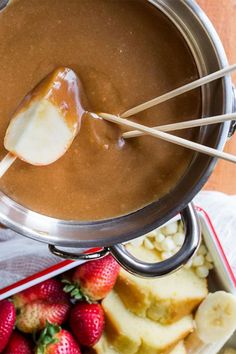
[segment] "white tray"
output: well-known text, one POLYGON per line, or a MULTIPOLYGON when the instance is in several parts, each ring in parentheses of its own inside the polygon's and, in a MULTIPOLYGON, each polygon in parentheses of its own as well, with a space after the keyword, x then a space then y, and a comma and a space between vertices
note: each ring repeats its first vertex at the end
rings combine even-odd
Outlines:
MULTIPOLYGON (((211 273, 211 277, 210 281, 212 290, 223 289, 229 292, 236 294, 236 277, 227 259, 218 237, 209 216, 202 208, 196 207, 200 219, 203 238, 212 256, 215 265, 214 269, 211 273)), ((6 287, 0 290, 0 300, 1 300, 23 290, 52 277, 53 277, 81 264, 84 261, 76 261, 64 260, 28 277, 6 287)), ((180 219, 181 217, 177 216, 167 223, 180 219)), ((88 253, 99 249, 89 249, 88 253)))
MULTIPOLYGON (((209 286, 211 291, 224 290, 236 295, 236 278, 228 261, 209 216, 207 214, 202 208, 196 207, 200 219, 203 239, 207 247, 211 254, 214 264, 214 270, 211 271, 209 278, 209 286)), ((65 260, 20 281, 0 290, 0 300, 1 300, 43 281, 62 273, 84 262, 82 261, 71 261, 65 260)), ((236 333, 227 344, 228 345, 236 348, 236 333)), ((168 222, 169 223, 180 218, 178 216, 168 222)), ((95 251, 93 250, 89 250, 88 252, 95 251)))

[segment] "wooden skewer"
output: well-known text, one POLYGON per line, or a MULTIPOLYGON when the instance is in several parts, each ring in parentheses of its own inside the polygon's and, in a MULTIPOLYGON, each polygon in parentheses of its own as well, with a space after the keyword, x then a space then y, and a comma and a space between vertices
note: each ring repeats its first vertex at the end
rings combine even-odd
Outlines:
POLYGON ((141 131, 154 137, 185 147, 193 150, 199 152, 215 157, 223 159, 230 162, 236 163, 236 156, 223 152, 219 151, 216 149, 209 147, 175 136, 146 126, 126 119, 113 115, 105 113, 99 113, 99 116, 108 121, 125 126, 129 128, 133 128, 141 131))
POLYGON ((1 161, 0 164, 0 178, 1 178, 14 162, 17 158, 18 157, 14 155, 9 152, 1 161))
MULTIPOLYGON (((191 149, 200 152, 232 162, 236 163, 236 156, 222 152, 200 144, 192 142, 182 138, 177 137, 149 127, 133 122, 128 121, 113 115, 103 113, 99 116, 114 123, 124 125, 124 126, 136 129, 142 132, 153 136, 191 149)), ((138 113, 177 96, 201 86, 211 82, 224 76, 236 70, 236 64, 232 65, 201 78, 195 81, 178 88, 160 96, 135 107, 123 113, 121 117, 125 118, 138 113)), ((8 153, 2 160, 0 163, 0 178, 4 175, 17 158, 14 154, 8 153)), ((166 129, 165 125, 163 129, 166 129)))
POLYGON ((222 77, 236 70, 236 64, 232 65, 208 75, 203 77, 183 86, 173 90, 160 96, 153 99, 137 106, 124 112, 121 116, 122 117, 126 118, 133 115, 145 110, 170 99, 192 90, 222 77))
MULTIPOLYGON (((164 125, 153 127, 155 130, 165 131, 163 132, 173 131, 190 128, 203 126, 213 124, 215 124, 231 120, 235 120, 236 118, 236 113, 229 113, 231 114, 226 114, 210 117, 192 120, 176 123, 164 125)), ((140 136, 145 135, 145 133, 137 130, 133 131, 131 131, 123 133, 123 138, 131 138, 140 136)))

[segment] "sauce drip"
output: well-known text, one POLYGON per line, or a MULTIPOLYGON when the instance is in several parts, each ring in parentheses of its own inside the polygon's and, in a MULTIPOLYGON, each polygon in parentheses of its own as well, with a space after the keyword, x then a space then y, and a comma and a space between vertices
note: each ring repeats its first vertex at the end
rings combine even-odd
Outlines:
POLYGON ((81 124, 81 120, 83 115, 85 111, 82 104, 82 97, 85 97, 82 86, 78 76, 72 70, 68 68, 61 67, 56 69, 45 78, 27 95, 25 97, 21 102, 16 111, 15 114, 17 114, 27 109, 34 101, 42 99, 43 97, 50 101, 59 109, 63 116, 68 126, 73 130, 76 128, 78 131, 81 124))

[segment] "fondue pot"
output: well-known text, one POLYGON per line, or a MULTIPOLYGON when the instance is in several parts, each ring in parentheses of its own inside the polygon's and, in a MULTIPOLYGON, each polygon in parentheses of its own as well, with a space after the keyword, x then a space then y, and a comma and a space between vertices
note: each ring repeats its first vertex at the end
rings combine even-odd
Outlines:
MULTIPOLYGON (((0 192, 0 220, 2 224, 23 235, 48 244, 51 252, 61 257, 73 259, 83 259, 88 260, 101 257, 110 252, 125 269, 137 275, 151 277, 164 275, 177 269, 183 265, 194 255, 200 240, 200 228, 198 219, 191 201, 195 195, 199 192, 211 174, 216 163, 216 159, 196 152, 185 174, 172 191, 157 201, 137 211, 121 217, 93 222, 65 221, 41 215, 25 208, 0 192), (124 246, 125 242, 144 234, 160 226, 180 212, 185 228, 185 242, 177 254, 162 262, 153 264, 140 261, 127 252, 124 246), (88 253, 77 253, 75 248, 93 248, 97 249, 88 253), (67 248, 73 248, 70 252, 67 248)), ((211 23, 196 3, 192 0, 148 0, 153 6, 153 11, 161 11, 173 23, 184 38, 195 60, 200 77, 218 70, 228 65, 222 45, 211 23)), ((202 87, 202 116, 211 116, 233 112, 236 106, 233 86, 229 75, 222 79, 202 87)), ((222 124, 212 125, 200 128, 198 139, 200 143, 222 150, 228 137, 232 135, 235 129, 235 123, 226 122, 222 124)), ((7 5, 8 0, 0 0, 0 9, 7 5)))

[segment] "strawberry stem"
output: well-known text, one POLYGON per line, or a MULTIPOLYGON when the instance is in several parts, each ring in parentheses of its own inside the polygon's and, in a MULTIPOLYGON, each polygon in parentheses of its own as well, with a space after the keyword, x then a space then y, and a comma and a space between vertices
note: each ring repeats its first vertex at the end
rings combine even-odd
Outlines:
POLYGON ((59 341, 56 337, 55 339, 55 335, 61 331, 61 327, 57 325, 51 324, 50 322, 46 321, 46 325, 43 331, 42 331, 37 344, 38 344, 36 353, 39 354, 44 354, 45 350, 48 345, 57 343, 59 341))
POLYGON ((80 300, 83 301, 83 300, 89 303, 93 303, 92 302, 87 295, 84 294, 81 290, 78 284, 68 281, 70 280, 64 279, 63 278, 62 283, 66 284, 63 289, 66 293, 70 294, 71 297, 76 300, 80 300))

